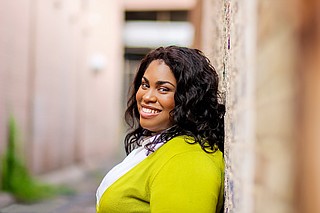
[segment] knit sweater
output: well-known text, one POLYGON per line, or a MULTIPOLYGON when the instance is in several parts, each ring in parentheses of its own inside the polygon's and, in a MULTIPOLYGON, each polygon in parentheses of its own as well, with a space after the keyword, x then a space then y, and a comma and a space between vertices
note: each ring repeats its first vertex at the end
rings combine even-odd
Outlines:
POLYGON ((218 150, 213 153, 208 153, 204 152, 199 144, 190 144, 185 141, 185 136, 178 136, 169 141, 113 183, 103 194, 97 207, 97 213, 143 213, 147 212, 158 213, 207 213, 219 212, 223 205, 224 165, 223 154, 218 150))

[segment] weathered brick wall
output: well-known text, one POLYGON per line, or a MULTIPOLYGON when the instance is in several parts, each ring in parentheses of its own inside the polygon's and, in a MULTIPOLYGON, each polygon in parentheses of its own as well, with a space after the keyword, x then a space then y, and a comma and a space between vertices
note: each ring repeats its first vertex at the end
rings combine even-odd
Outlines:
POLYGON ((254 30, 254 17, 248 19, 244 10, 254 6, 247 1, 242 2, 225 0, 215 1, 209 0, 204 2, 204 8, 206 20, 204 23, 204 43, 203 48, 220 74, 221 83, 220 87, 226 104, 225 127, 226 136, 225 141, 225 154, 226 168, 225 191, 226 198, 225 207, 225 212, 253 212, 253 201, 252 197, 254 185, 253 181, 254 171, 254 133, 255 129, 254 124, 255 120, 254 107, 254 71, 255 45, 249 41, 255 42, 256 37, 254 30), (249 23, 245 24, 246 20, 249 23))
POLYGON ((262 212, 294 212, 294 189, 295 185, 294 170, 294 155, 296 151, 295 127, 296 119, 296 72, 294 68, 296 57, 296 43, 294 33, 296 21, 294 17, 296 6, 288 1, 275 1, 259 0, 253 1, 209 0, 204 2, 205 16, 208 20, 204 23, 209 27, 204 27, 204 34, 212 35, 211 39, 207 39, 203 47, 210 56, 221 75, 221 88, 225 95, 226 108, 225 125, 226 136, 225 145, 226 177, 225 192, 226 196, 225 211, 239 213, 262 212))
POLYGON ((254 2, 250 1, 225 1, 225 32, 224 36, 225 42, 229 45, 225 45, 225 76, 223 86, 226 92, 226 114, 225 118, 226 146, 225 158, 226 162, 226 177, 225 181, 226 197, 226 201, 225 208, 226 212, 253 212, 253 201, 252 196, 254 188, 254 183, 253 178, 255 162, 254 148, 255 142, 255 101, 254 103, 255 87, 255 43, 256 39, 255 28, 255 23, 256 19, 254 11, 254 2))

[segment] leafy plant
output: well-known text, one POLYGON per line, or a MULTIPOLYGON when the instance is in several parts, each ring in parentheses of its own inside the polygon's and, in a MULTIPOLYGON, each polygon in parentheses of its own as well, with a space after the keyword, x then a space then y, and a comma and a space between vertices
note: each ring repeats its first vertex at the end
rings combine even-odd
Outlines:
POLYGON ((62 186, 55 186, 41 183, 35 180, 30 174, 23 162, 19 157, 17 150, 17 146, 18 140, 17 138, 18 134, 17 130, 17 126, 13 117, 11 116, 9 120, 8 130, 8 142, 6 151, 2 159, 2 163, 1 180, 1 190, 6 191, 13 194, 18 201, 23 202, 32 202, 52 197, 59 194, 71 194, 74 192, 70 189, 62 186))

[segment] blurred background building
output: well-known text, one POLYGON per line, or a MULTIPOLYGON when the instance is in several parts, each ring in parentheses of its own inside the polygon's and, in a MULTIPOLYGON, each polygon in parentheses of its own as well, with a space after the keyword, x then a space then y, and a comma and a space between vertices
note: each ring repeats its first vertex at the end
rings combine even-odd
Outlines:
POLYGON ((320 212, 320 187, 319 148, 320 104, 320 63, 319 2, 315 0, 278 1, 256 0, 164 0, 160 1, 134 0, 105 1, 101 0, 80 0, 66 1, 58 0, 38 1, 34 0, 18 1, 1 0, 0 5, 0 156, 7 150, 8 122, 10 116, 14 117, 19 128, 20 152, 33 174, 38 175, 77 165, 90 164, 113 161, 124 155, 122 142, 125 128, 122 115, 131 81, 139 61, 150 49, 171 44, 199 48, 210 58, 220 75, 222 92, 227 109, 225 120, 226 130, 225 158, 226 162, 226 212, 246 213, 255 212, 320 212))

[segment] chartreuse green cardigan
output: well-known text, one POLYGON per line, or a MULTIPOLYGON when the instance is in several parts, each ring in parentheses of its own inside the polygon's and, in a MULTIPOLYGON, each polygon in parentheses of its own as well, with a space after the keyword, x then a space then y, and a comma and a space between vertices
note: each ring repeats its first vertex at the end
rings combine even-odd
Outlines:
POLYGON ((97 207, 97 213, 145 213, 149 212, 156 213, 210 213, 219 212, 223 205, 224 173, 224 165, 223 154, 218 150, 213 153, 208 153, 204 152, 199 144, 190 144, 185 141, 185 136, 178 136, 169 141, 121 177, 108 188, 103 194, 97 207))

